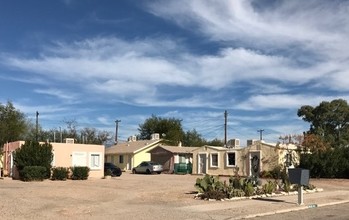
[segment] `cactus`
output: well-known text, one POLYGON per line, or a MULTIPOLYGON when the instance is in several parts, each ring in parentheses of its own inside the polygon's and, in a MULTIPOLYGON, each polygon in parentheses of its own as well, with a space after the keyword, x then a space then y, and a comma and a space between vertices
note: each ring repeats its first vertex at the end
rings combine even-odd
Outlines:
POLYGON ((224 184, 220 181, 218 177, 215 176, 205 175, 204 178, 197 178, 196 183, 194 186, 197 188, 200 193, 202 193, 210 191, 222 191, 224 187, 224 184))

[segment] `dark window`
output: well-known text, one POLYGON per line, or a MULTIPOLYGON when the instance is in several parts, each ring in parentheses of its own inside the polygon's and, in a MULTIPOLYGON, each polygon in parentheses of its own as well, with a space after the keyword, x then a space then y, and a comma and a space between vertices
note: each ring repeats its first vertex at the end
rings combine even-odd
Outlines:
POLYGON ((124 157, 125 156, 121 155, 119 157, 119 163, 122 164, 124 163, 124 157))
POLYGON ((231 166, 235 166, 236 164, 235 157, 235 155, 236 157, 235 152, 231 152, 227 153, 227 162, 228 164, 226 165, 231 166))

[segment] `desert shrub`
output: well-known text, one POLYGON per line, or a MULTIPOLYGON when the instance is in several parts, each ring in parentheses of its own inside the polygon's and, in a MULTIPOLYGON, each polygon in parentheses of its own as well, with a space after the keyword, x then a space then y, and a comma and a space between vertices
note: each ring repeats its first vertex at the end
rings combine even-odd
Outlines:
POLYGON ((46 167, 40 166, 25 166, 24 168, 19 171, 21 180, 26 181, 40 181, 44 180, 47 174, 46 171, 46 167))
POLYGON ((275 182, 269 181, 265 184, 264 184, 262 188, 264 193, 267 194, 273 194, 271 193, 275 192, 276 188, 276 186, 275 182))
POLYGON ((255 190, 253 184, 251 182, 247 182, 244 187, 244 190, 245 196, 253 196, 255 192, 255 190))
POLYGON ((52 175, 51 179, 54 180, 66 180, 68 177, 69 172, 69 168, 61 167, 56 167, 52 169, 52 175))
POLYGON ((276 179, 280 179, 282 174, 282 167, 279 165, 275 166, 271 171, 269 171, 272 178, 276 179))
POLYGON ((84 180, 88 179, 90 169, 88 167, 84 166, 75 166, 77 167, 72 167, 71 169, 72 173, 72 177, 70 177, 74 180, 84 180))
POLYGON ((245 192, 241 189, 233 189, 231 195, 230 199, 232 197, 241 197, 245 196, 245 192))
POLYGON ((270 171, 264 171, 266 170, 260 172, 260 177, 263 178, 273 178, 273 177, 270 171))
POLYGON ((238 177, 230 177, 229 180, 231 186, 235 189, 243 189, 245 179, 238 177))
POLYGON ((215 190, 209 190, 211 191, 207 191, 200 195, 201 198, 204 199, 213 199, 220 200, 228 197, 226 195, 224 192, 215 190))

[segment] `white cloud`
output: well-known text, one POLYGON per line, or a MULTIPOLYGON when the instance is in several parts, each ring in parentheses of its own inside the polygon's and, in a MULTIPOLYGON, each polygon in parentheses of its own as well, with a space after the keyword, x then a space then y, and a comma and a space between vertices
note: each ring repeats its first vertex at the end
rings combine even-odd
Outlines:
POLYGON ((69 103, 76 102, 78 98, 78 96, 77 95, 72 93, 73 92, 66 92, 61 90, 55 89, 34 89, 35 94, 36 93, 43 94, 51 96, 54 96, 60 99, 65 100, 69 103))

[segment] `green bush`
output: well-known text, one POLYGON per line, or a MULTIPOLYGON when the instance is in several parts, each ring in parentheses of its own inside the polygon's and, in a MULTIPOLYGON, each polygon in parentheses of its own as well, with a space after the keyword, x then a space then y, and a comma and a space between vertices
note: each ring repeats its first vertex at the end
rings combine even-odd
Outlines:
POLYGON ((310 177, 323 178, 349 178, 349 147, 340 147, 336 148, 331 148, 325 151, 314 152, 311 154, 301 154, 300 166, 301 168, 310 169, 310 177))
POLYGON ((45 178, 47 173, 46 171, 46 167, 40 166, 27 166, 18 172, 20 172, 20 174, 21 180, 26 181, 43 181, 45 178))
POLYGON ((45 174, 45 178, 50 178, 51 172, 51 163, 53 159, 52 146, 52 145, 48 143, 40 144, 39 142, 35 141, 26 141, 23 145, 14 152, 14 166, 15 164, 20 174, 20 178, 23 179, 21 176, 22 170, 27 166, 40 166, 45 167, 46 171, 45 174))
POLYGON ((56 167, 52 169, 52 178, 50 179, 55 180, 66 180, 68 177, 69 172, 69 168, 61 167, 56 167))
POLYGON ((77 167, 72 167, 71 169, 72 173, 72 177, 70 177, 74 180, 84 180, 88 179, 90 169, 88 167, 84 166, 75 166, 77 167))

